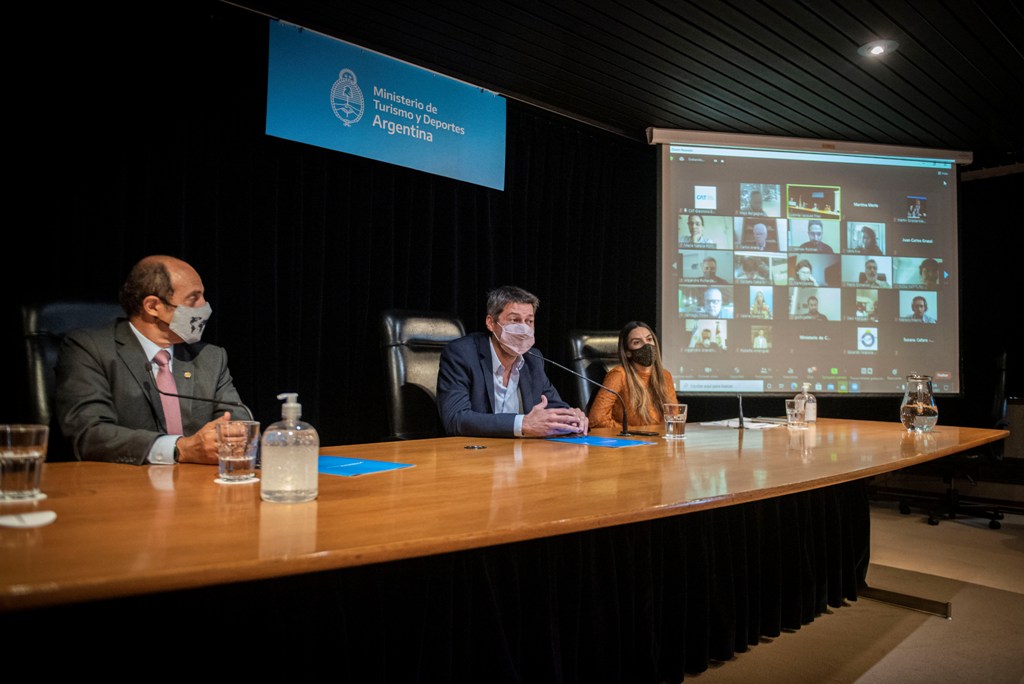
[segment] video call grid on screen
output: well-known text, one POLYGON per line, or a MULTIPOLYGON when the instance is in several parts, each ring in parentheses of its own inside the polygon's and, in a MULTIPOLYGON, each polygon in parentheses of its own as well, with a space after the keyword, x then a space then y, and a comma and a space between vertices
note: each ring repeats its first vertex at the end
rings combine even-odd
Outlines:
POLYGON ((827 394, 902 394, 909 373, 933 375, 937 394, 959 393, 959 325, 956 221, 957 206, 954 152, 947 159, 886 154, 883 158, 859 155, 680 144, 662 144, 661 340, 665 362, 683 393, 794 393, 807 381, 815 392, 827 394))

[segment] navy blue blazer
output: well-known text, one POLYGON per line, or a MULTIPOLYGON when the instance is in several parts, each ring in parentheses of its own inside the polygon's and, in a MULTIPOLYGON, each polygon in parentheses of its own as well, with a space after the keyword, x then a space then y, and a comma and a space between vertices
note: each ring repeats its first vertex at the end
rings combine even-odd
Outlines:
MULTIPOLYGON (((514 437, 515 413, 495 414, 493 405, 494 385, 490 344, 490 333, 474 332, 451 342, 442 350, 437 386, 437 398, 440 415, 446 434, 456 436, 514 437)), ((519 385, 523 413, 528 413, 540 400, 541 395, 547 396, 549 408, 568 408, 546 376, 543 359, 529 353, 524 356, 525 362, 520 372, 519 385)))

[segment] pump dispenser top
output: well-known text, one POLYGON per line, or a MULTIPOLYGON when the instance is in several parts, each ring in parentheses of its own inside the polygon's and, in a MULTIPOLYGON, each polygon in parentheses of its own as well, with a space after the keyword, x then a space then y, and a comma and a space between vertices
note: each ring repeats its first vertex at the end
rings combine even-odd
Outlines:
POLYGON ((301 416, 301 404, 297 402, 298 393, 282 393, 277 395, 277 400, 283 400, 282 411, 282 418, 286 420, 298 420, 301 416))

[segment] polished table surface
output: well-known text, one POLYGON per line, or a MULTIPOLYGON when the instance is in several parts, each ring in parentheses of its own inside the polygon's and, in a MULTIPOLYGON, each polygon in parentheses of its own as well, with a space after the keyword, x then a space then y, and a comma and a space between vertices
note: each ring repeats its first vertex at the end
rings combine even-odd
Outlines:
MULTIPOLYGON (((41 485, 48 498, 35 503, 0 503, 0 514, 50 509, 58 514, 54 524, 34 529, 0 528, 0 611, 127 596, 348 567, 507 543, 636 522, 783 495, 880 474, 973 448, 1008 436, 1006 431, 942 426, 926 434, 907 433, 899 423, 823 419, 807 430, 742 430, 689 424, 685 441, 632 437, 652 443, 620 449, 545 440, 469 438, 459 437, 321 448, 323 454, 411 464, 415 467, 350 477, 320 474, 318 500, 303 504, 262 503, 258 484, 224 485, 215 483, 216 468, 194 465, 139 467, 91 462, 46 464, 41 485)), ((615 430, 596 430, 595 435, 614 436, 615 430)))

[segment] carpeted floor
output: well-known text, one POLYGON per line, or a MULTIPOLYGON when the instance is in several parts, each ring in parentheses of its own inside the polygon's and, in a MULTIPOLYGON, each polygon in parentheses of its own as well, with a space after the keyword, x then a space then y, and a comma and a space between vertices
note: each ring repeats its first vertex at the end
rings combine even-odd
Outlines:
POLYGON ((834 610, 799 630, 760 643, 747 652, 698 675, 687 675, 686 680, 706 684, 793 683, 856 684, 942 684, 947 683, 1024 684, 1024 516, 1007 515, 1000 530, 990 530, 985 520, 955 519, 931 527, 920 512, 901 516, 895 503, 872 503, 872 561, 868 575, 869 586, 952 604, 951 620, 864 598, 834 610))

